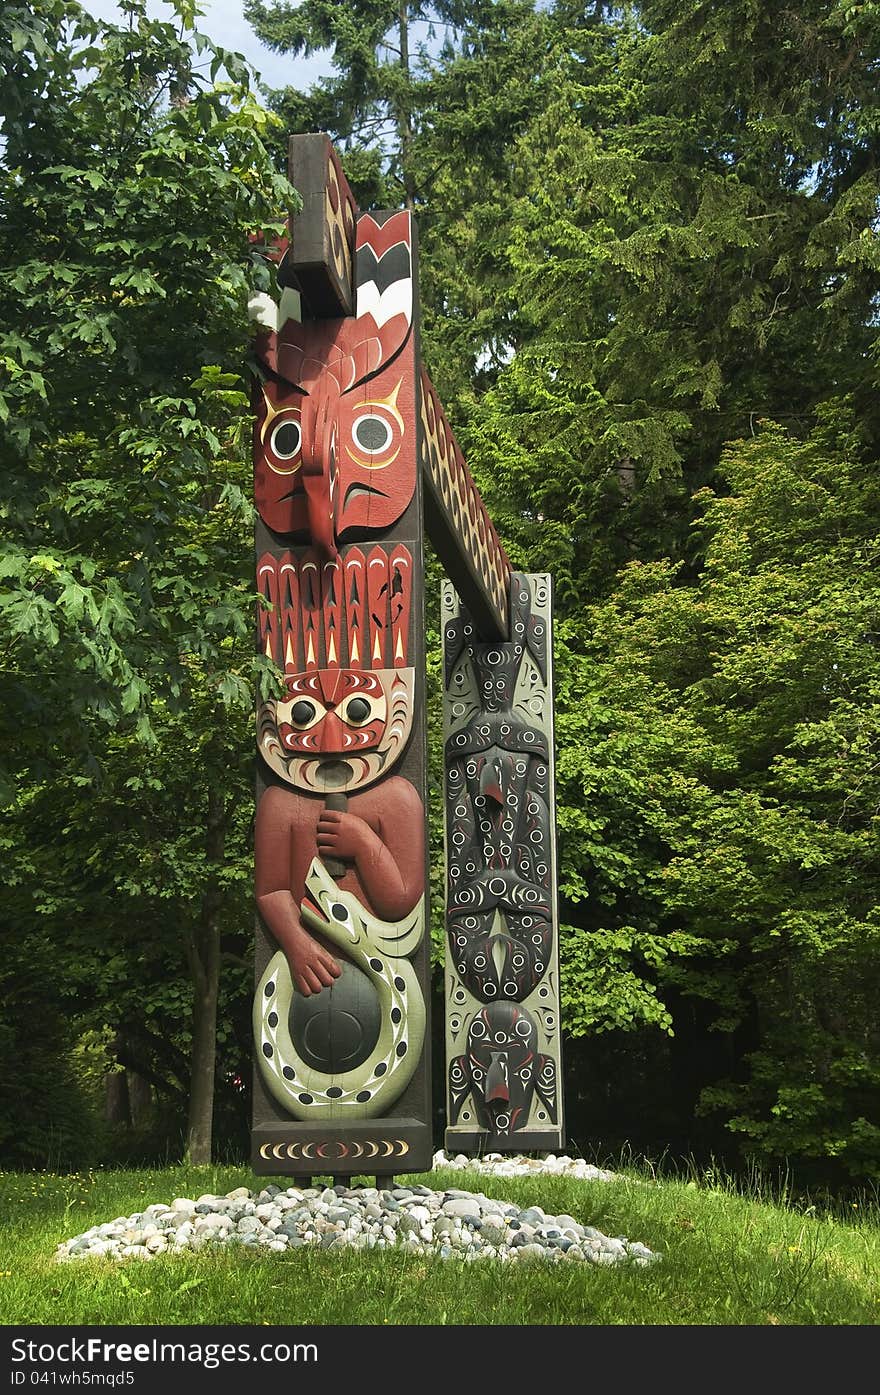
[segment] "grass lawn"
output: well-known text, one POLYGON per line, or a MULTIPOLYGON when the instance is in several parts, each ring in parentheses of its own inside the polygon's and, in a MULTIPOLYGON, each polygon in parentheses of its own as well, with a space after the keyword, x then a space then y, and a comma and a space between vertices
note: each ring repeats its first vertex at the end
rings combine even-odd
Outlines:
POLYGON ((755 1189, 743 1196, 731 1184, 655 1179, 628 1169, 615 1182, 584 1182, 543 1175, 509 1179, 446 1170, 413 1178, 435 1188, 460 1187, 570 1215, 607 1233, 642 1241, 664 1258, 648 1268, 445 1261, 392 1251, 254 1253, 225 1249, 121 1263, 102 1259, 56 1264, 55 1244, 100 1222, 145 1208, 153 1202, 266 1185, 242 1167, 172 1168, 70 1174, 0 1173, 0 1321, 7 1325, 125 1324, 392 1324, 634 1325, 877 1324, 880 1320, 880 1213, 875 1205, 853 1205, 843 1218, 787 1207, 755 1189))

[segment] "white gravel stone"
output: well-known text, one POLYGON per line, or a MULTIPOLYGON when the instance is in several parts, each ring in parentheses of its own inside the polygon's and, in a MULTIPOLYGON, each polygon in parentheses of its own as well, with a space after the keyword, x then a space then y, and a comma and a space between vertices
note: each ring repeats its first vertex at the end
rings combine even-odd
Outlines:
POLYGON ((442 1209, 447 1216, 454 1217, 479 1217, 481 1213, 479 1203, 475 1198, 455 1198, 444 1203, 442 1209))
MULTIPOLYGON (((281 1189, 271 1185, 253 1193, 241 1186, 222 1197, 206 1194, 194 1200, 177 1197, 171 1204, 153 1203, 140 1212, 100 1224, 58 1245, 56 1259, 67 1263, 102 1255, 115 1259, 154 1259, 165 1253, 232 1245, 275 1253, 315 1244, 326 1250, 404 1248, 410 1252, 469 1262, 488 1259, 503 1263, 589 1263, 607 1266, 625 1263, 644 1268, 662 1258, 642 1242, 609 1236, 565 1213, 554 1217, 537 1204, 523 1207, 462 1189, 436 1190, 417 1184, 380 1190, 373 1187, 281 1189)), ((564 1155, 542 1159, 491 1154, 477 1160, 459 1154, 450 1160, 442 1150, 435 1155, 435 1166, 505 1176, 548 1174, 613 1182, 615 1175, 564 1155)))
POLYGON ((488 1154, 481 1158, 469 1158, 462 1154, 449 1157, 442 1148, 433 1155, 433 1165, 435 1169, 451 1169, 506 1176, 527 1175, 537 1172, 572 1176, 585 1180, 611 1181, 616 1179, 616 1174, 587 1163, 582 1159, 574 1160, 566 1155, 558 1157, 550 1153, 541 1159, 518 1155, 503 1157, 498 1154, 488 1154))

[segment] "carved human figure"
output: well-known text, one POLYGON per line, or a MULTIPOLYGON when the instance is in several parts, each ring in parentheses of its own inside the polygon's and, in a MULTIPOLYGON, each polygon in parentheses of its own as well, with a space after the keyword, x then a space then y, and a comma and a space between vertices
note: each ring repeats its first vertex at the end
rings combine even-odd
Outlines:
POLYGON ((264 649, 284 671, 284 692, 258 708, 258 750, 278 782, 269 784, 259 800, 255 833, 256 895, 259 912, 281 951, 270 960, 255 1000, 254 1023, 263 1077, 274 1098, 299 1119, 366 1117, 388 1106, 405 1086, 421 1051, 425 1014, 422 992, 407 962, 424 937, 424 807, 416 787, 392 768, 405 750, 413 723, 415 670, 408 662, 413 557, 401 543, 392 549, 348 547, 345 556, 322 561, 317 552, 266 554, 258 562, 258 584, 267 604, 260 614, 264 649))
MULTIPOLYGON (((304 926, 300 902, 313 858, 342 862, 345 871, 336 880, 340 890, 351 892, 374 916, 385 921, 401 921, 418 903, 424 888, 423 810, 418 794, 407 780, 392 776, 380 789, 349 795, 347 811, 330 810, 315 800, 304 799, 279 786, 270 786, 260 800, 255 831, 257 905, 265 921, 285 953, 296 989, 306 997, 332 984, 341 972, 337 958, 304 926)), ((326 763, 337 761, 345 752, 329 750, 326 763)))
POLYGON ((265 651, 286 669, 284 696, 261 703, 258 712, 258 749, 269 767, 285 783, 267 787, 258 806, 255 836, 257 903, 265 922, 286 954, 296 989, 307 997, 331 985, 340 972, 337 958, 303 924, 300 902, 313 857, 332 865, 339 887, 356 895, 370 913, 384 921, 395 921, 410 913, 424 892, 424 818, 421 798, 409 780, 388 773, 405 748, 412 728, 415 672, 407 663, 412 560, 404 546, 389 553, 376 546, 367 554, 350 547, 344 560, 320 562, 313 553, 264 555, 258 565, 258 584, 268 606, 260 613, 265 651))

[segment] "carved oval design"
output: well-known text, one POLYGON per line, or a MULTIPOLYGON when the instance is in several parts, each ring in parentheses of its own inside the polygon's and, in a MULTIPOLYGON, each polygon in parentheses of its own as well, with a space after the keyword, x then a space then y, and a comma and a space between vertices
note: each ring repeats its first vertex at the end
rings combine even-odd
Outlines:
POLYGON ((381 1028, 381 1007, 378 994, 367 976, 353 964, 339 956, 341 975, 332 985, 309 997, 293 994, 289 1023, 290 1036, 299 1055, 306 1064, 329 1075, 351 1070, 362 1064, 375 1048, 381 1028))

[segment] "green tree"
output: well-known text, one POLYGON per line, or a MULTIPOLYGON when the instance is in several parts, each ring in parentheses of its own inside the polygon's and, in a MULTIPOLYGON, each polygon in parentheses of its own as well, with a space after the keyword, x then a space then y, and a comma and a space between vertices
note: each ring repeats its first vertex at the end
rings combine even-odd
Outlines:
POLYGON ((468 11, 463 0, 356 0, 343 6, 327 0, 305 0, 299 4, 245 0, 245 15, 263 41, 277 52, 308 56, 323 50, 331 50, 335 75, 316 84, 307 95, 289 87, 276 96, 276 107, 292 132, 324 130, 348 150, 351 175, 383 200, 414 208, 417 189, 413 158, 413 144, 419 117, 419 90, 425 79, 424 56, 426 34, 435 39, 438 26, 446 31, 446 50, 468 11), (396 184, 398 193, 390 195, 388 181, 381 176, 388 157, 392 189, 396 184))
POLYGON ((705 568, 696 583, 684 586, 673 563, 630 564, 610 599, 589 609, 585 624, 563 626, 564 684, 560 769, 563 895, 577 910, 578 933, 566 940, 568 1026, 575 1036, 643 1021, 676 1028, 659 1005, 697 1003, 712 1035, 726 1043, 695 1071, 697 1109, 718 1116, 746 1152, 770 1162, 790 1158, 827 1179, 880 1176, 880 1135, 875 1125, 880 1089, 880 1043, 874 1006, 880 980, 877 909, 880 893, 877 841, 880 662, 878 639, 880 508, 876 461, 854 430, 851 406, 831 411, 805 442, 775 424, 726 449, 721 469, 724 492, 703 491, 695 501, 705 568))
MULTIPOLYGON (((253 657, 247 395, 241 373, 248 351, 246 302, 252 267, 249 233, 277 225, 294 194, 275 171, 265 138, 274 121, 249 95, 244 63, 191 33, 195 10, 181 2, 173 24, 150 20, 141 0, 130 0, 124 26, 98 25, 75 4, 47 2, 23 12, 7 6, 0 41, 4 148, 0 170, 0 365, 0 422, 3 444, 0 628, 0 735, 13 844, 25 869, 30 850, 15 839, 35 798, 68 800, 73 776, 125 801, 133 788, 117 772, 175 732, 177 772, 161 771, 167 814, 199 819, 200 835, 166 818, 168 842, 201 838, 200 871, 181 858, 173 894, 167 880, 151 893, 156 917, 171 894, 200 909, 175 921, 190 946, 193 1022, 188 1153, 195 1162, 210 1159, 214 1038, 225 869, 233 856, 224 823, 246 777, 227 740, 267 667, 253 657), (191 798, 182 804, 176 784, 188 769, 191 798)), ((33 866, 7 892, 6 913, 27 924, 20 898, 60 942, 78 933, 58 907, 41 901, 39 848, 33 866)), ((90 962, 111 961, 120 944, 107 914, 80 927, 100 939, 90 962)), ((132 846, 131 885, 145 876, 132 846)), ((80 837, 90 821, 80 807, 80 837)))
MULTIPOLYGON (((609 585, 627 559, 669 556, 700 565, 688 543, 689 494, 711 479, 723 446, 765 415, 805 433, 828 394, 850 393, 866 429, 876 436, 876 303, 880 287, 876 217, 878 203, 876 66, 880 43, 875 8, 762 6, 760 12, 732 3, 707 8, 648 6, 608 18, 556 7, 554 39, 540 56, 530 117, 506 151, 508 202, 491 200, 476 237, 467 237, 464 211, 457 236, 457 282, 469 284, 491 256, 506 318, 492 335, 490 315, 479 326, 494 355, 494 373, 454 401, 461 434, 518 558, 533 567, 550 558, 563 599, 577 605, 609 585)), ((445 317, 441 309, 431 319, 432 335, 463 347, 469 333, 460 316, 445 317)))

